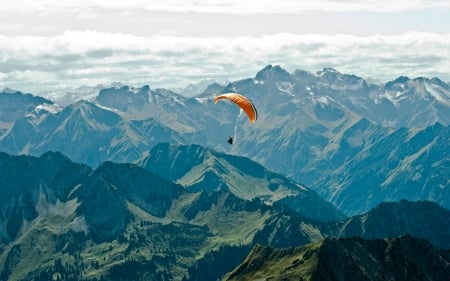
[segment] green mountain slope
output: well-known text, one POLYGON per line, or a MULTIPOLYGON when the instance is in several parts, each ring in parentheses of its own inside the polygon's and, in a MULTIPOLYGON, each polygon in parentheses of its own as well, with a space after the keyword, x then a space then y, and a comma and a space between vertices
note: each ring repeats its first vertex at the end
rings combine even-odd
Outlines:
MULTIPOLYGON (((281 210, 268 206, 258 199, 250 201, 239 198, 225 190, 210 192, 189 192, 184 188, 135 165, 106 162, 95 169, 74 163, 59 153, 47 153, 40 157, 0 155, 0 172, 2 183, 0 190, 3 195, 0 207, 0 232, 4 234, 0 244, 0 277, 9 280, 48 280, 59 276, 64 280, 94 280, 102 278, 109 280, 160 280, 166 278, 178 280, 193 273, 197 262, 213 262, 205 258, 227 249, 241 249, 236 253, 241 259, 246 253, 242 249, 248 249, 259 239, 264 239, 264 233, 278 233, 289 226, 281 223, 288 214, 281 210), (267 220, 281 222, 268 227, 267 220), (135 274, 127 274, 134 268, 139 271, 135 274), (270 227, 270 231, 260 232, 270 227)), ((240 259, 222 262, 223 270, 228 270, 237 265, 240 259)), ((314 237, 298 232, 304 241, 312 241, 314 237)), ((219 277, 226 272, 214 271, 219 277)))
POLYGON ((139 162, 142 167, 169 180, 180 184, 190 191, 206 191, 227 190, 236 196, 245 200, 259 199, 270 205, 274 204, 287 207, 302 216, 321 221, 335 221, 343 218, 342 214, 333 206, 326 202, 311 190, 279 174, 272 172, 256 162, 246 158, 223 153, 197 145, 171 145, 167 143, 162 143, 155 146, 146 157, 139 162))
POLYGON ((448 280, 450 276, 450 251, 442 250, 434 247, 425 240, 421 240, 410 236, 406 236, 398 238, 380 240, 364 240, 360 238, 348 238, 330 239, 296 248, 275 249, 268 247, 256 246, 242 264, 224 279, 228 281, 265 280, 283 281, 306 280, 314 281, 319 280, 325 281, 330 280, 380 280, 448 280))
MULTIPOLYGON (((290 247, 303 245, 330 237, 361 235, 366 236, 395 237, 406 234, 426 238, 439 247, 448 247, 449 211, 433 203, 415 202, 385 203, 366 214, 336 222, 324 223, 301 216, 293 210, 277 202, 270 206, 257 196, 248 201, 238 197, 227 189, 191 191, 185 187, 167 180, 135 164, 106 162, 94 169, 74 162, 60 153, 49 152, 39 157, 0 154, 0 280, 126 280, 216 280, 236 267, 254 245, 258 244, 276 247, 290 247)), ((251 162, 233 157, 231 161, 237 161, 233 167, 250 167, 251 162)), ((266 170, 258 168, 254 172, 266 170)))

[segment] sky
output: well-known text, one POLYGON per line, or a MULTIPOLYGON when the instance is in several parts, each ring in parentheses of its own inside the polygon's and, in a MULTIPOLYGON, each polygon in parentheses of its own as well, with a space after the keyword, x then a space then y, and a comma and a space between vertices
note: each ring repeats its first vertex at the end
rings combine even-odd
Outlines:
POLYGON ((278 65, 290 72, 300 69, 314 73, 329 66, 341 72, 386 82, 401 76, 438 78, 450 83, 450 0, 322 0, 311 1, 297 0, 166 0, 158 1, 136 0, 15 0, 0 6, 0 90, 6 87, 24 92, 43 95, 85 85, 92 86, 117 82, 137 87, 148 85, 152 88, 178 89, 206 79, 213 79, 220 83, 255 77, 256 73, 269 64, 278 65))

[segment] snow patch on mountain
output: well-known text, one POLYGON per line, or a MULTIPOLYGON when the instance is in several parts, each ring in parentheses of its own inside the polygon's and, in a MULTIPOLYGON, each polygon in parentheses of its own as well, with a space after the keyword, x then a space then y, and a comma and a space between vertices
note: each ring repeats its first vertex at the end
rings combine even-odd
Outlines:
POLYGON ((199 97, 195 98, 196 102, 197 100, 198 102, 204 104, 202 103, 207 103, 208 100, 210 100, 210 98, 200 98, 199 97))
POLYGON ((114 108, 104 106, 96 102, 97 103, 94 103, 96 107, 97 107, 101 109, 105 110, 118 114, 122 114, 122 112, 114 108))
POLYGON ((43 111, 50 112, 48 113, 54 114, 59 112, 64 109, 63 108, 63 107, 57 104, 52 104, 42 103, 44 104, 37 105, 34 111, 37 113, 39 113, 43 111))
POLYGON ((292 83, 288 82, 279 82, 277 83, 276 83, 278 90, 282 93, 286 94, 286 95, 295 97, 294 90, 294 85, 292 83))
POLYGON ((425 83, 425 88, 427 92, 431 95, 438 101, 443 104, 444 104, 449 107, 450 107, 450 92, 443 90, 445 89, 439 88, 437 89, 432 85, 428 82, 425 83))
POLYGON ((380 99, 386 99, 390 101, 394 106, 398 108, 401 100, 405 99, 405 92, 398 91, 394 92, 385 91, 381 94, 380 95, 380 99))
POLYGON ((186 105, 184 102, 184 101, 181 100, 180 97, 173 95, 175 96, 171 96, 171 100, 176 103, 177 103, 183 106, 187 106, 186 105))
POLYGON ((329 97, 325 96, 315 96, 313 99, 313 101, 317 104, 321 106, 325 106, 329 105, 330 101, 329 97))

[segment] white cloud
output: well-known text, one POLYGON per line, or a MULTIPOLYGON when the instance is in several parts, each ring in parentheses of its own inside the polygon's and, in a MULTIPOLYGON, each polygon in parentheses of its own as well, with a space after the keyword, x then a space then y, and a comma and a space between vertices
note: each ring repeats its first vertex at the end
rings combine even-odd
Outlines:
POLYGON ((0 7, 0 88, 9 87, 32 92, 49 91, 58 87, 119 81, 136 85, 149 84, 153 87, 177 88, 207 78, 215 78, 220 81, 251 77, 267 64, 278 64, 290 71, 297 69, 315 71, 325 67, 333 67, 342 72, 387 80, 403 75, 414 76, 438 76, 449 82, 450 56, 450 34, 447 27, 450 5, 449 0, 320 0, 314 1, 292 0, 262 0, 258 1, 232 0, 170 0, 158 1, 136 0, 14 0, 0 7))
POLYGON ((46 37, 42 36, 0 36, 0 88, 8 87, 30 92, 52 91, 57 88, 69 86, 77 87, 86 84, 92 85, 117 81, 138 86, 148 84, 153 87, 176 88, 208 78, 214 78, 220 81, 240 79, 252 77, 267 64, 277 64, 290 71, 302 69, 314 72, 324 67, 333 67, 342 72, 380 79, 387 81, 402 75, 436 77, 449 81, 450 57, 450 34, 444 35, 414 32, 397 35, 352 36, 348 35, 303 35, 284 33, 263 36, 213 37, 163 36, 162 35, 145 37, 126 34, 91 31, 69 31, 59 36, 46 37))
POLYGON ((318 0, 314 1, 306 0, 264 0, 254 1, 246 0, 166 0, 158 1, 136 0, 80 0, 76 1, 68 0, 16 0, 4 5, 0 5, 0 11, 38 11, 55 12, 62 9, 104 8, 111 9, 144 9, 154 11, 163 11, 182 12, 193 11, 207 13, 222 13, 243 14, 266 13, 302 13, 306 11, 361 11, 384 12, 395 12, 418 9, 439 8, 450 8, 450 3, 446 0, 363 0, 318 0))

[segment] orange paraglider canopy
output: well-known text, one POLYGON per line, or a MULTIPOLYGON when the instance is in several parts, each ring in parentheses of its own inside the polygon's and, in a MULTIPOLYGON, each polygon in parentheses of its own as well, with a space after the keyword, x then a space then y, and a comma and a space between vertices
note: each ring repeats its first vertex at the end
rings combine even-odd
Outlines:
POLYGON ((233 102, 241 108, 247 115, 249 119, 252 123, 256 121, 257 119, 257 113, 256 109, 250 100, 240 94, 236 93, 225 93, 215 97, 214 102, 216 104, 222 99, 227 99, 233 102))

